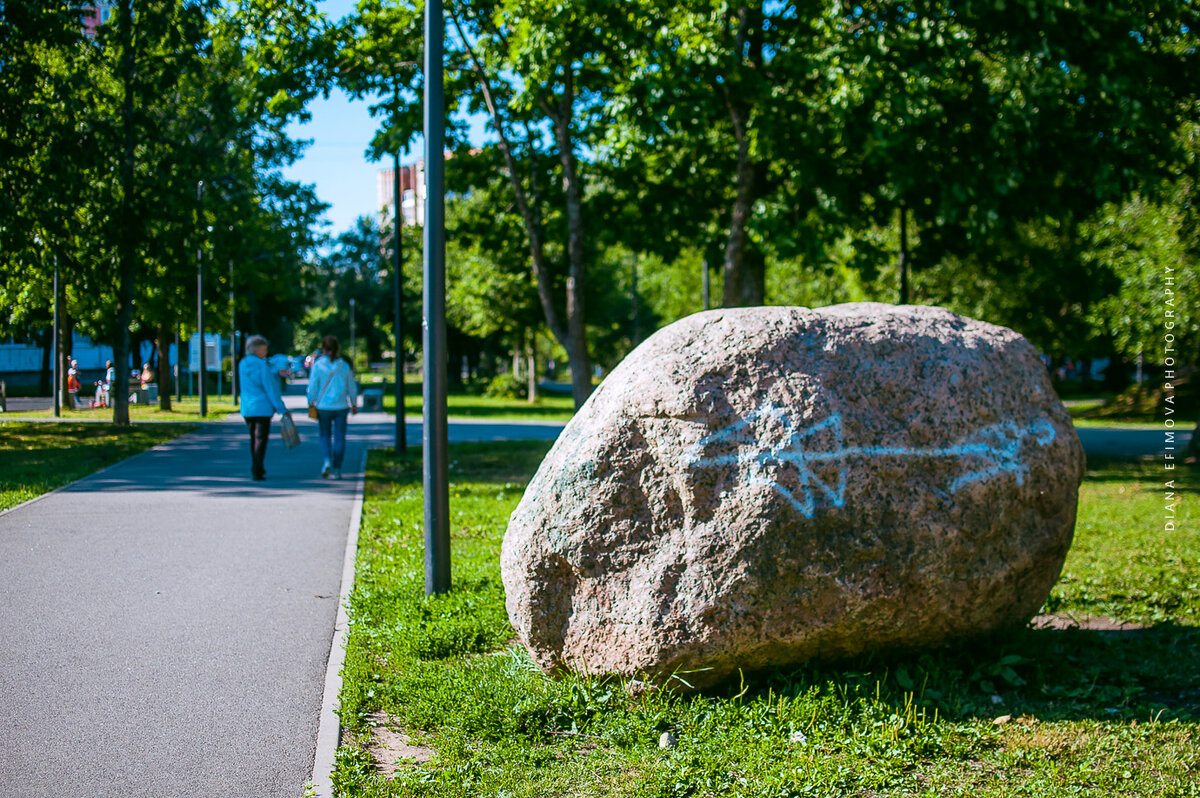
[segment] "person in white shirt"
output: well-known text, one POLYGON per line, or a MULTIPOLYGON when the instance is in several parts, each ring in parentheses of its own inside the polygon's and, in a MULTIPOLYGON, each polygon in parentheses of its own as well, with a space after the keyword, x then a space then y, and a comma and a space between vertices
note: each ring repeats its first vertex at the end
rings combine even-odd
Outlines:
POLYGON ((345 442, 348 414, 357 412, 357 386, 350 364, 339 356, 340 344, 336 336, 328 335, 322 339, 322 355, 313 362, 309 377, 307 399, 310 409, 315 407, 323 458, 321 477, 340 479, 345 449, 345 442))

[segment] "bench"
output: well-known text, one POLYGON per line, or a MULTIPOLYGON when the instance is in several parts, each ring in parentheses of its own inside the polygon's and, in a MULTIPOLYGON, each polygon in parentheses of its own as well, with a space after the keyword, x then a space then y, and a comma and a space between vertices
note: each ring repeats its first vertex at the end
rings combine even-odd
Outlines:
POLYGON ((373 410, 377 411, 382 410, 383 404, 383 391, 380 389, 367 389, 362 392, 362 408, 364 411, 373 410))

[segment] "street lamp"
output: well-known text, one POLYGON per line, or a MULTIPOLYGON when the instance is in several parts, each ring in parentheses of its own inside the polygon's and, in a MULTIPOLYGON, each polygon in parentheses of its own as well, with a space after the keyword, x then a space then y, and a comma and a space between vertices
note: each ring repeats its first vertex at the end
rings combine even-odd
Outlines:
POLYGON ((352 369, 356 368, 356 351, 355 318, 355 307, 356 301, 353 297, 349 299, 350 311, 350 349, 352 369))
POLYGON ((234 406, 237 407, 239 403, 238 346, 237 348, 236 316, 236 310, 234 286, 234 263, 232 255, 229 259, 229 293, 230 311, 231 375, 231 392, 234 406))
POLYGON ((446 372, 444 181, 444 95, 443 52, 444 22, 442 0, 430 0, 426 5, 425 28, 425 98, 424 115, 426 179, 426 208, 424 230, 423 344, 424 362, 423 399, 423 452, 425 583, 426 594, 449 592, 450 586, 450 562, 447 447, 446 372))
POLYGON ((53 300, 53 323, 52 327, 53 345, 53 414, 55 418, 61 417, 62 383, 62 376, 61 349, 59 339, 60 330, 59 287, 59 266, 57 253, 54 257, 53 300))
POLYGON ((395 391, 396 414, 395 423, 395 447, 398 453, 405 454, 407 449, 405 415, 404 354, 402 314, 402 242, 403 216, 400 155, 397 151, 394 155, 393 215, 393 239, 395 272, 394 299, 394 322, 395 356, 394 365, 396 386, 395 391))
POLYGON ((206 370, 206 355, 203 292, 202 245, 202 209, 204 181, 200 180, 197 186, 197 296, 197 318, 199 342, 199 417, 204 417, 207 411, 206 370))

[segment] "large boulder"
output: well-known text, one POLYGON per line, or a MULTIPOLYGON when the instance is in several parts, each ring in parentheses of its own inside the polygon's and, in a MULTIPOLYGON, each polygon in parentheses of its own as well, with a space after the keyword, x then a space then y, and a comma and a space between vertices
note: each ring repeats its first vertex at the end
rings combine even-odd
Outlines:
POLYGON ((521 640, 544 669, 664 679, 674 673, 698 688, 745 670, 878 650, 935 646, 1023 623, 1037 611, 1057 578, 1071 541, 1084 460, 1081 444, 1033 346, 1011 330, 961 317, 943 309, 862 303, 819 309, 768 307, 704 312, 679 321, 646 340, 612 372, 560 435, 511 518, 500 558, 509 616, 521 640))

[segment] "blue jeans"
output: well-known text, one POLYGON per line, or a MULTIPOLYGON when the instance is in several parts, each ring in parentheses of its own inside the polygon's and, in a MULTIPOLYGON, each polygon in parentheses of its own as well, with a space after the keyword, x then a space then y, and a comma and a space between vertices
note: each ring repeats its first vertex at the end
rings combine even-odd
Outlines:
POLYGON ((318 410, 318 417, 319 433, 323 459, 330 461, 333 469, 340 470, 344 459, 347 418, 349 414, 349 408, 335 411, 325 410, 318 410))

